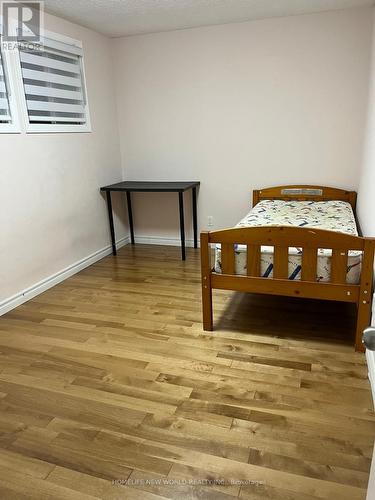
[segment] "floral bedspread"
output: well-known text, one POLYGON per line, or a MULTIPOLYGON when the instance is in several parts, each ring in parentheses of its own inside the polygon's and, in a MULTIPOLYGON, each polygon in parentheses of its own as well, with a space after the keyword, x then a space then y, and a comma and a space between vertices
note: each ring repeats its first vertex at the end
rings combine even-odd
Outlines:
MULTIPOLYGON (((350 204, 340 200, 319 202, 307 201, 263 200, 254 207, 235 227, 272 226, 290 226, 310 227, 341 232, 353 235, 358 235, 354 214, 350 204)), ((330 281, 331 265, 331 257, 332 253, 330 249, 319 249, 317 264, 317 281, 325 282, 330 281)), ((348 255, 347 274, 347 282, 352 284, 360 282, 361 252, 351 250, 348 255)), ((289 280, 301 280, 302 248, 289 247, 289 280)), ((261 246, 261 277, 273 277, 273 247, 261 246)), ((235 254, 235 274, 246 275, 246 245, 236 245, 235 254)), ((217 245, 215 251, 215 272, 221 272, 221 252, 220 245, 217 245)))

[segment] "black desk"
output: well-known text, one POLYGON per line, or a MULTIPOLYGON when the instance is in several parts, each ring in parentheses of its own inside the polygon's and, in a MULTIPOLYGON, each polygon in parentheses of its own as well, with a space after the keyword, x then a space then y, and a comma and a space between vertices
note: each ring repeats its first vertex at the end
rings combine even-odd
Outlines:
POLYGON ((183 192, 192 189, 192 208, 194 236, 194 248, 197 248, 197 187, 201 183, 196 181, 188 182, 164 182, 142 181, 126 181, 100 188, 101 191, 106 192, 107 204, 109 218, 112 246, 113 255, 117 254, 116 249, 115 234, 113 220, 111 192, 114 191, 126 192, 129 222, 131 237, 131 243, 135 244, 131 199, 131 192, 174 192, 178 193, 179 199, 180 232, 181 234, 181 246, 182 260, 186 259, 185 246, 184 208, 183 197, 183 192))

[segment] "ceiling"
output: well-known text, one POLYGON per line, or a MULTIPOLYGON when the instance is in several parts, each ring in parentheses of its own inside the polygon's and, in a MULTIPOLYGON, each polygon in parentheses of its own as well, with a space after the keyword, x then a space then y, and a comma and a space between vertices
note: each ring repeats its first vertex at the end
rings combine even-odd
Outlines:
POLYGON ((174 30, 195 27, 231 23, 264 18, 286 16, 373 5, 375 0, 44 0, 46 11, 92 29, 110 37, 117 37, 174 30))

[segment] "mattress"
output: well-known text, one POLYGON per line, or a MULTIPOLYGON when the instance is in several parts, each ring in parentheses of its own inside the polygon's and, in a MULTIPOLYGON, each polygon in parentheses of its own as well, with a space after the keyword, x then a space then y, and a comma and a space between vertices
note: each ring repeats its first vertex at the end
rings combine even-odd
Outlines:
MULTIPOLYGON (((335 231, 358 236, 354 214, 350 204, 343 201, 325 201, 319 202, 305 201, 263 200, 256 205, 235 227, 276 226, 290 226, 307 227, 335 231)), ((318 249, 317 268, 317 281, 324 282, 330 282, 332 249, 318 249)), ((360 281, 362 251, 349 251, 347 266, 347 283, 356 284, 360 281)), ((289 280, 301 280, 302 248, 289 247, 288 266, 289 280)), ((267 246, 261 246, 261 257, 260 276, 267 278, 273 278, 273 247, 267 246)), ((235 245, 235 274, 247 275, 246 269, 247 259, 246 255, 247 249, 246 245, 235 245)), ((215 246, 215 272, 221 273, 221 252, 220 245, 215 246)))

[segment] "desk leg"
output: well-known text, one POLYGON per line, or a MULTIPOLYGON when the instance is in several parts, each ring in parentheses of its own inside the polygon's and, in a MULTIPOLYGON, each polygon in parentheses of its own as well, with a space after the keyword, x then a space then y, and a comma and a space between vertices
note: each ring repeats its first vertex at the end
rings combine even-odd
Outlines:
POLYGON ((197 198, 196 194, 197 194, 196 188, 195 186, 192 190, 192 207, 193 221, 194 241, 194 248, 198 248, 197 233, 197 198))
POLYGON ((181 250, 182 260, 186 260, 185 247, 185 237, 184 216, 184 209, 183 196, 183 192, 179 192, 179 207, 180 223, 181 243, 181 250))
POLYGON ((114 224, 113 219, 112 203, 111 198, 111 193, 110 191, 106 191, 107 204, 109 220, 111 237, 112 247, 112 252, 115 257, 117 254, 115 236, 114 224))
POLYGON ((132 211, 131 198, 131 194, 128 190, 126 193, 127 200, 128 216, 131 238, 131 244, 135 244, 134 232, 133 219, 132 211))

